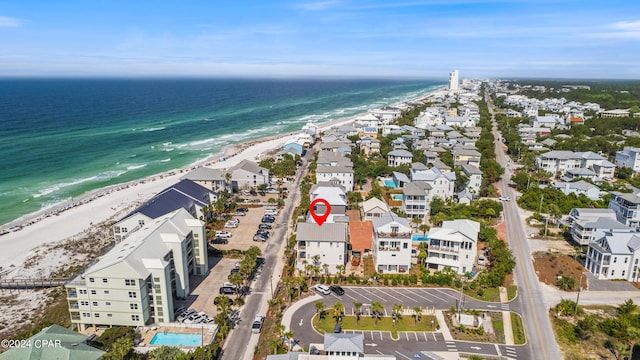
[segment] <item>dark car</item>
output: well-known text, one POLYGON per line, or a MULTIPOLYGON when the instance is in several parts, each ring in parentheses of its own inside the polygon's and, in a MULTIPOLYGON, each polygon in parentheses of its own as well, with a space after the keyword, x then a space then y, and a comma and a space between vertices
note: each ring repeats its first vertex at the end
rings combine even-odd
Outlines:
POLYGON ((257 192, 255 190, 250 190, 250 195, 255 195, 253 196, 257 195, 257 192))
POLYGON ((258 257, 257 256, 256 261, 257 266, 259 266, 263 265, 266 261, 267 260, 263 257, 258 257))
POLYGON ((256 232, 256 234, 258 234, 266 236, 268 238, 270 235, 268 230, 260 229, 259 228, 256 232))
POLYGON ((341 333, 342 331, 341 325, 342 324, 338 323, 334 326, 333 332, 336 333, 341 333))
POLYGON ((220 287, 219 292, 221 294, 234 294, 236 293, 236 289, 234 287, 222 286, 224 287, 220 287))
POLYGON ((239 207, 237 210, 237 211, 242 212, 247 212, 250 210, 246 207, 239 207))
POLYGON ((259 194, 260 196, 264 196, 267 194, 263 191, 260 191, 259 194))
POLYGON ((258 225, 258 229, 263 230, 271 230, 272 228, 272 226, 268 224, 263 224, 265 223, 258 225))
POLYGON ((330 290, 335 293, 335 294, 341 296, 342 294, 343 296, 345 292, 343 288, 339 286, 330 286, 330 290))
POLYGON ((264 235, 260 234, 255 234, 253 238, 253 241, 263 241, 263 242, 268 240, 268 237, 264 235))
POLYGON ((264 216, 261 220, 262 223, 271 223, 275 222, 275 217, 268 216, 264 216))
POLYGON ((224 238, 218 236, 211 240, 211 244, 228 244, 228 239, 224 238))
POLYGON ((241 269, 235 268, 233 269, 231 269, 229 276, 228 274, 228 279, 231 279, 231 276, 236 273, 241 273, 240 270, 241 269))

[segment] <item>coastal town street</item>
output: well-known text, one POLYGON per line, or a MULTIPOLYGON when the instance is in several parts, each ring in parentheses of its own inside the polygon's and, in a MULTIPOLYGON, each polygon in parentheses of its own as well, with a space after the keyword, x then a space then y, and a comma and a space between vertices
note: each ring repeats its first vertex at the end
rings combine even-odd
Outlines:
MULTIPOLYGON (((499 188, 502 195, 511 197, 514 201, 503 202, 504 210, 504 220, 506 224, 509 245, 516 259, 515 280, 519 290, 519 296, 515 299, 522 311, 523 320, 528 343, 528 351, 527 358, 532 358, 552 360, 560 359, 560 352, 553 332, 548 314, 548 310, 532 261, 531 254, 523 224, 518 212, 515 193, 508 185, 512 174, 507 165, 507 160, 501 141, 495 141, 496 160, 506 171, 499 181, 499 188)), ((485 94, 489 111, 492 117, 494 139, 501 139, 495 120, 492 106, 489 95, 485 94)))
POLYGON ((268 301, 273 297, 273 292, 278 284, 283 265, 282 254, 288 238, 290 219, 293 211, 299 202, 300 196, 299 188, 301 180, 307 172, 308 162, 313 155, 313 151, 309 151, 303 159, 303 165, 298 168, 294 183, 288 185, 289 195, 275 225, 272 235, 263 251, 266 261, 253 283, 250 294, 246 297, 245 304, 240 311, 240 322, 230 333, 224 345, 222 355, 222 360, 252 359, 260 334, 251 333, 251 322, 255 315, 266 315, 268 301))

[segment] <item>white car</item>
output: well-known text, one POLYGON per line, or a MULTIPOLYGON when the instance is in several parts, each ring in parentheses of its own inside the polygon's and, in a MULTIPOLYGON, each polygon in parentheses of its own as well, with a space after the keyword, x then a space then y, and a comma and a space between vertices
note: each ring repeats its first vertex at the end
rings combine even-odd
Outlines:
POLYGON ((500 197, 499 200, 502 201, 510 201, 510 197, 500 197))
POLYGON ((276 216, 278 215, 278 211, 274 209, 269 209, 265 210, 265 211, 264 215, 269 216, 276 216))
POLYGON ((216 231, 215 235, 216 237, 227 238, 231 238, 232 236, 232 234, 230 232, 226 231, 216 231))
POLYGON ((331 292, 330 288, 328 286, 320 284, 318 284, 314 286, 313 289, 320 293, 324 295, 329 295, 331 292))
POLYGON ((180 322, 182 322, 186 320, 189 317, 197 313, 195 310, 191 309, 189 309, 178 316, 176 320, 180 322))
POLYGON ((238 223, 237 222, 227 221, 224 226, 226 228, 236 228, 238 227, 238 223))

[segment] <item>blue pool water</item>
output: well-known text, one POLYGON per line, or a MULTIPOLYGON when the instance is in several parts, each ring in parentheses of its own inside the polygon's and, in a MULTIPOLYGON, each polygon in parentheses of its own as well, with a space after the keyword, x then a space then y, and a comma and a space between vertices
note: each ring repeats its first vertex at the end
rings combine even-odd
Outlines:
POLYGON ((429 237, 427 235, 421 234, 412 234, 412 241, 429 241, 429 237))
POLYGON ((392 194, 392 199, 398 201, 402 201, 403 199, 403 194, 392 194))
POLYGON ((191 334, 171 333, 169 332, 165 333, 157 332, 154 336, 150 343, 152 345, 184 346, 194 347, 198 347, 202 345, 202 336, 199 334, 191 334))
POLYGON ((384 180, 384 182, 385 186, 391 188, 395 189, 397 187, 394 181, 392 180, 384 180))

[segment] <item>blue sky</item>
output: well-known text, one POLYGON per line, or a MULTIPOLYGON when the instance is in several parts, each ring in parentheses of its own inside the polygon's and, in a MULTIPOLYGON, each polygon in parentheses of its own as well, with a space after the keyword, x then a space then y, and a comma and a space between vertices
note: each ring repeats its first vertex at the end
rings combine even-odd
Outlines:
POLYGON ((200 76, 303 77, 307 76, 422 77, 444 78, 452 69, 459 69, 461 77, 494 77, 603 78, 640 79, 640 1, 549 0, 495 1, 471 0, 411 0, 363 1, 351 0, 291 1, 276 0, 260 1, 231 0, 169 1, 156 0, 48 1, 27 0, 23 1, 5 1, 0 7, 0 76, 200 76))

